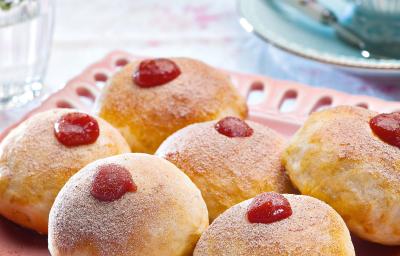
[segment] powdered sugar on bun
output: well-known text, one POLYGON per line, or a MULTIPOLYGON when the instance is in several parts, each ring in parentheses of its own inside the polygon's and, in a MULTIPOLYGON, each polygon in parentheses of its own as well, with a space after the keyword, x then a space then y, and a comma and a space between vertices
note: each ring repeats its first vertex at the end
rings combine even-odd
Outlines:
POLYGON ((85 253, 92 255, 158 255, 190 255, 199 237, 208 225, 208 216, 206 206, 199 191, 186 175, 171 163, 158 157, 144 154, 125 154, 97 161, 87 166, 72 177, 58 195, 50 214, 49 233, 49 248, 53 256, 60 255, 81 255, 85 253), (111 202, 100 201, 91 195, 90 190, 93 179, 98 167, 106 164, 118 164, 129 171, 138 189, 134 192, 128 192, 119 199, 111 202))
POLYGON ((149 88, 142 88, 134 83, 132 77, 141 62, 137 61, 124 67, 121 71, 114 75, 110 82, 104 89, 97 105, 99 115, 118 128, 127 140, 131 147, 133 152, 142 152, 153 153, 165 138, 174 132, 192 123, 217 119, 229 115, 245 118, 247 114, 247 108, 245 100, 241 97, 225 74, 199 61, 187 58, 169 58, 181 69, 181 74, 173 80, 165 84, 149 88))
POLYGON ((47 233, 48 214, 57 194, 69 177, 87 164, 98 159, 122 153, 129 152, 129 147, 117 130, 100 118, 96 118, 99 125, 100 135, 93 144, 71 147, 66 147, 57 140, 54 134, 54 123, 64 114, 77 111, 69 109, 55 109, 40 113, 28 119, 12 131, 0 144, 0 213, 7 218, 21 225, 35 230, 41 233, 47 233))
POLYGON ((302 193, 321 199, 333 207, 343 218, 351 231, 363 238, 375 242, 390 245, 400 245, 400 228, 398 221, 400 210, 400 149, 385 142, 374 134, 369 124, 370 120, 379 113, 362 108, 347 106, 341 106, 313 113, 293 138, 285 152, 283 158, 285 166, 292 181, 302 193))
POLYGON ((255 196, 261 192, 272 191, 283 193, 288 193, 292 192, 291 184, 281 164, 280 156, 285 146, 285 140, 281 135, 269 128, 251 121, 245 121, 253 131, 252 136, 232 138, 218 132, 215 126, 218 121, 211 121, 191 125, 184 128, 175 133, 162 143, 156 154, 170 161, 187 174, 200 189, 207 204, 211 221, 215 219, 218 215, 230 207, 242 201, 255 196))
POLYGON ((196 256, 244 256, 267 255, 285 255, 308 256, 320 255, 329 256, 354 256, 355 254, 349 232, 344 222, 341 218, 331 207, 319 200, 306 196, 284 194, 285 198, 289 201, 293 212, 291 216, 285 219, 268 224, 258 223, 250 223, 246 216, 248 207, 252 199, 243 202, 232 207, 218 217, 203 234, 197 245, 193 255, 196 256))

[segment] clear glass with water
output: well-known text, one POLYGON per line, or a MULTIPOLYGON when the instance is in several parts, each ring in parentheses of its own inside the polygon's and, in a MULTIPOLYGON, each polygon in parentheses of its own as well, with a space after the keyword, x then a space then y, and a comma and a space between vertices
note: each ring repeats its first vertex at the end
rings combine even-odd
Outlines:
POLYGON ((55 0, 0 0, 0 110, 18 106, 28 102, 40 94, 43 84, 43 78, 45 73, 50 51, 53 27, 54 11, 54 4, 55 0))

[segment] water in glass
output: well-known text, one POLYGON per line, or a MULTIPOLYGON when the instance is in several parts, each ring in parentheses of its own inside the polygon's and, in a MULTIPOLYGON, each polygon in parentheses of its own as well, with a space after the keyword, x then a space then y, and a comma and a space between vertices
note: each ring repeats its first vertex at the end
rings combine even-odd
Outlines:
POLYGON ((0 109, 5 109, 23 104, 31 100, 40 93, 49 55, 51 42, 53 17, 53 0, 0 0, 0 109))

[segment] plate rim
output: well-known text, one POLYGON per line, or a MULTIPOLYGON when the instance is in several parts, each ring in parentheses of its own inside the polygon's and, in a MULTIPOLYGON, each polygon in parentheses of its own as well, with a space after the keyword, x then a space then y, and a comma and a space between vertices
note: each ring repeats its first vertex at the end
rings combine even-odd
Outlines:
MULTIPOLYGON (((280 37, 279 40, 273 38, 258 31, 254 25, 244 13, 243 8, 243 4, 252 4, 256 1, 265 1, 263 0, 248 1, 244 0, 237 0, 237 8, 239 16, 239 21, 243 20, 252 26, 252 30, 248 32, 253 34, 264 41, 280 49, 297 56, 307 59, 335 66, 341 68, 352 68, 362 70, 368 70, 384 72, 400 72, 400 60, 392 59, 390 62, 383 59, 357 59, 342 55, 340 56, 336 55, 332 55, 328 53, 315 50, 315 48, 307 48, 296 44, 297 47, 301 47, 308 51, 302 51, 290 46, 291 43, 287 42, 284 37, 280 37), (279 42, 284 41, 286 42, 279 42)), ((274 0, 265 0, 269 2, 274 0)))

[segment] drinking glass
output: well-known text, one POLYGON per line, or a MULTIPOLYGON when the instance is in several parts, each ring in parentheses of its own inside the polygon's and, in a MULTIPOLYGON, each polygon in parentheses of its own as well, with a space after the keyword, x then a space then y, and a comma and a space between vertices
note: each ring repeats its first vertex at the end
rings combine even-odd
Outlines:
POLYGON ((42 87, 50 50, 53 27, 55 0, 0 0, 0 110, 16 107, 28 102, 40 94, 42 87))

